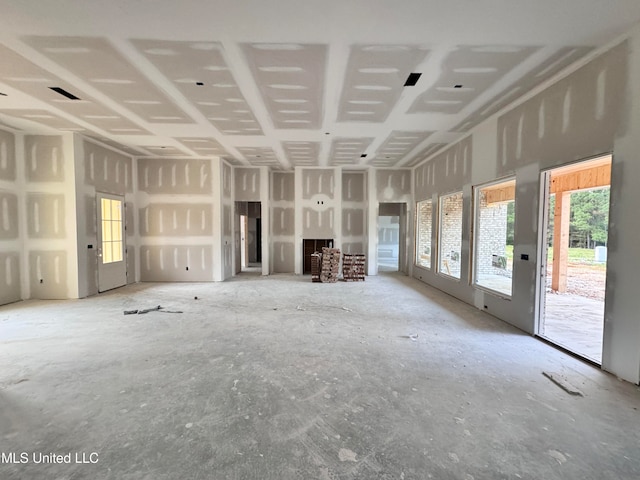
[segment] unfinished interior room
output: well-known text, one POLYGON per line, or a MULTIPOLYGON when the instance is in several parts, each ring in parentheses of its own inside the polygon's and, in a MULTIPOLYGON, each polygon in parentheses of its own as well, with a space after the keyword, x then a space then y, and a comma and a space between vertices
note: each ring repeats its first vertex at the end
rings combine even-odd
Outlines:
POLYGON ((636 0, 324 0, 182 0, 2 0, 0 12, 0 480, 205 480, 361 480, 640 479, 640 3, 636 0))

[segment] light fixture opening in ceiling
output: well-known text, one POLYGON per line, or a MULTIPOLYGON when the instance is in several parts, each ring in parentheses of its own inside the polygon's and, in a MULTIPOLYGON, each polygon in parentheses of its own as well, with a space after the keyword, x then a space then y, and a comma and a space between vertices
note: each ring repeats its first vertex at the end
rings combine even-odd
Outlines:
POLYGON ((422 74, 420 73, 410 73, 406 80, 404 84, 405 88, 407 86, 415 86, 417 83, 422 74))
POLYGON ((68 98, 68 99, 75 100, 80 100, 80 98, 69 92, 60 87, 48 87, 52 90, 59 94, 68 98))

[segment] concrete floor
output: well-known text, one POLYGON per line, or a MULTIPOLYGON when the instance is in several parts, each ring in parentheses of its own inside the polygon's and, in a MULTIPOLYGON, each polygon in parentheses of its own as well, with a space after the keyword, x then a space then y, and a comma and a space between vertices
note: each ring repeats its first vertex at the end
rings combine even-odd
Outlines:
POLYGON ((640 390, 541 342, 472 307, 400 274, 385 274, 358 282, 326 284, 312 283, 309 277, 244 275, 227 282, 212 284, 137 284, 89 299, 70 301, 30 301, 0 308, 0 423, 1 479, 110 479, 119 480, 230 479, 282 480, 293 479, 477 479, 640 479, 640 390), (584 393, 584 397, 570 395, 542 375, 542 371, 557 373, 584 393), (32 454, 72 454, 71 463, 34 464, 32 454), (185 313, 150 312, 144 315, 123 315, 124 310, 158 306, 185 313), (27 453, 28 464, 8 464, 5 457, 9 453, 27 453))
MULTIPOLYGON (((553 343, 590 360, 598 364, 602 364, 602 355, 604 328, 604 301, 589 298, 578 295, 566 293, 559 294, 548 289, 545 295, 545 313, 542 322, 540 335, 553 343)), ((511 296, 511 278, 504 276, 487 274, 479 277, 478 285, 511 296)))

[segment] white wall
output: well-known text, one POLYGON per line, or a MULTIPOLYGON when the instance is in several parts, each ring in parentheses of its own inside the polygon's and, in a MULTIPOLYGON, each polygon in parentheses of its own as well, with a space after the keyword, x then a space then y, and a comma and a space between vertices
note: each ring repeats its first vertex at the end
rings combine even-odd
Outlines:
POLYGON ((124 197, 125 207, 127 283, 135 283, 137 276, 136 258, 137 248, 137 226, 135 221, 136 216, 134 197, 134 178, 133 159, 111 149, 88 140, 76 133, 74 138, 76 210, 77 234, 77 254, 79 287, 78 294, 81 298, 98 293, 98 256, 99 240, 97 236, 97 211, 96 194, 101 193, 115 194, 124 197))
MULTIPOLYGON (((618 44, 524 101, 514 105, 475 128, 468 136, 442 153, 414 168, 414 202, 432 197, 435 206, 440 195, 462 190, 464 199, 463 222, 462 273, 459 281, 444 277, 435 272, 437 259, 433 257, 433 269, 413 267, 414 277, 480 308, 529 333, 536 332, 536 300, 540 187, 540 174, 546 169, 613 151, 609 252, 603 368, 633 383, 640 382, 640 318, 638 311, 637 277, 640 270, 640 256, 637 249, 640 232, 637 208, 640 203, 640 114, 640 32, 634 31, 629 41, 618 44), (507 299, 473 287, 470 280, 471 252, 472 186, 513 175, 516 177, 516 221, 512 297, 507 299), (529 261, 520 258, 523 253, 529 256, 529 261)), ((436 246, 438 215, 434 215, 432 243, 436 246)))

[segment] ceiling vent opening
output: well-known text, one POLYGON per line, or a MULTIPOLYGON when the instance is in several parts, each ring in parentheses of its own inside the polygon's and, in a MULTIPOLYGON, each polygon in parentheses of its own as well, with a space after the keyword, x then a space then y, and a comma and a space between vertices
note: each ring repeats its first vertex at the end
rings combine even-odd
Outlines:
POLYGON ((73 100, 80 100, 80 98, 62 88, 58 87, 49 87, 50 89, 67 98, 73 100))
POLYGON ((405 88, 407 86, 415 86, 417 83, 422 74, 420 73, 410 73, 406 80, 404 84, 405 88))

